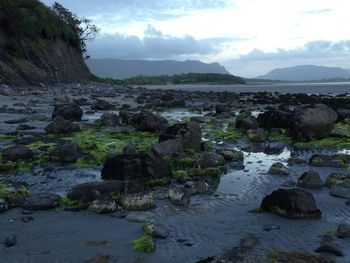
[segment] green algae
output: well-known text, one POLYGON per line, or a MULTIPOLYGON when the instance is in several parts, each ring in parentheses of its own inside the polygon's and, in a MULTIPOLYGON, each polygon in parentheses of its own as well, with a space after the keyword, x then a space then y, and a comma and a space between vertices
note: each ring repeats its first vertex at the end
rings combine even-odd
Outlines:
POLYGON ((155 247, 154 243, 151 236, 152 231, 149 226, 147 222, 146 222, 142 225, 142 229, 143 233, 142 236, 136 239, 132 240, 132 244, 135 251, 138 251, 150 254, 154 251, 155 247))

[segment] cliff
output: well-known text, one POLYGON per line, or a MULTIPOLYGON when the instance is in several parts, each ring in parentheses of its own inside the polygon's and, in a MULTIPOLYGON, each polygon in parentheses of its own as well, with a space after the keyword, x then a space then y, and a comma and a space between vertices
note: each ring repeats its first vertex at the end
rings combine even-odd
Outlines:
POLYGON ((91 74, 84 61, 77 37, 72 28, 59 17, 49 8, 37 0, 0 0, 0 84, 17 85, 36 85, 41 83, 48 84, 52 84, 58 82, 80 82, 87 81, 91 78, 91 74))

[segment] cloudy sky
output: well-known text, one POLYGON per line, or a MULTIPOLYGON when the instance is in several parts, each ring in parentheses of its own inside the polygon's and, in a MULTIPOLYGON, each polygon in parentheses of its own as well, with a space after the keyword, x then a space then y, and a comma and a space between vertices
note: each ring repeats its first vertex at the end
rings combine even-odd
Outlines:
MULTIPOLYGON (((179 60, 196 59, 206 62, 218 62, 225 66, 231 73, 247 77, 254 77, 266 73, 273 68, 306 64, 312 64, 330 66, 350 67, 350 36, 349 32, 350 24, 350 1, 344 0, 161 0, 55 0, 77 14, 91 19, 101 30, 97 38, 88 45, 89 54, 94 58, 110 58, 159 60, 168 59, 179 60)), ((47 4, 51 4, 54 0, 41 0, 47 4)))

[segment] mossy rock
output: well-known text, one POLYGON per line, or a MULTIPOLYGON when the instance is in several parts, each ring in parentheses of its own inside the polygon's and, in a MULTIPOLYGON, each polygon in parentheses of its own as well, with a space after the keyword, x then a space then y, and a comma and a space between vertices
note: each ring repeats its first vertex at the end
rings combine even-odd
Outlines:
POLYGON ((333 186, 333 185, 341 183, 350 182, 350 175, 348 174, 333 173, 329 175, 326 180, 326 185, 329 187, 333 186))

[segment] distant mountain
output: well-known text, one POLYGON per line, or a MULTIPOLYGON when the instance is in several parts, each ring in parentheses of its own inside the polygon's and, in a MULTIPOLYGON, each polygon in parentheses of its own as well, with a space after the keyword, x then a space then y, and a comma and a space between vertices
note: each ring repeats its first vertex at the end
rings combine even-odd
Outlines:
POLYGON ((224 67, 217 63, 212 63, 208 64, 198 61, 186 60, 188 61, 172 61, 168 60, 164 61, 130 60, 105 59, 88 59, 86 62, 92 73, 100 77, 108 77, 116 79, 124 79, 140 75, 149 76, 170 75, 192 73, 209 73, 230 74, 224 67))
POLYGON ((264 75, 257 77, 259 79, 282 80, 283 81, 319 81, 333 79, 350 79, 350 69, 346 69, 337 67, 329 67, 310 65, 302 65, 300 66, 296 66, 292 67, 282 68, 275 69, 264 75))

